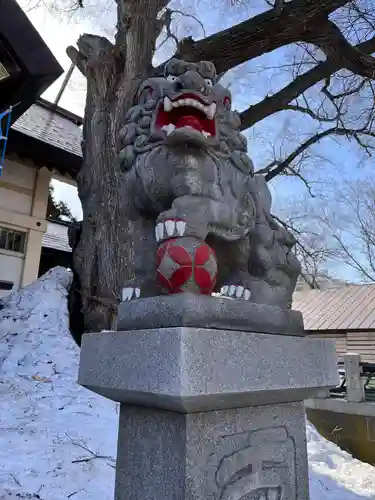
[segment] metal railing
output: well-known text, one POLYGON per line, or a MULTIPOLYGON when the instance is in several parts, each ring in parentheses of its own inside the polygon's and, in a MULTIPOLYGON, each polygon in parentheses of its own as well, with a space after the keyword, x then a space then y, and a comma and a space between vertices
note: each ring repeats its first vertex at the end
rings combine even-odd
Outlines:
MULTIPOLYGON (((371 401, 375 402, 375 363, 359 362, 359 369, 360 371, 359 376, 360 382, 363 386, 364 392, 364 396, 366 401, 371 401)), ((340 384, 334 388, 329 391, 330 397, 335 398, 347 398, 347 377, 345 369, 345 362, 338 362, 338 369, 340 377, 340 384)))

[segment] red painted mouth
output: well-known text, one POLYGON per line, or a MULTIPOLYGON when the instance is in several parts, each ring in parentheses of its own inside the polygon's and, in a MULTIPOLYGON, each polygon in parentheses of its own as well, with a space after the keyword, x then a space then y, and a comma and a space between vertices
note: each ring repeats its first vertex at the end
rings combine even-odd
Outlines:
POLYGON ((173 101, 167 98, 161 103, 158 109, 156 119, 156 127, 163 129, 168 136, 176 129, 185 127, 189 127, 201 133, 206 137, 216 135, 216 129, 214 116, 216 109, 216 104, 206 105, 196 97, 190 94, 183 94, 173 101))

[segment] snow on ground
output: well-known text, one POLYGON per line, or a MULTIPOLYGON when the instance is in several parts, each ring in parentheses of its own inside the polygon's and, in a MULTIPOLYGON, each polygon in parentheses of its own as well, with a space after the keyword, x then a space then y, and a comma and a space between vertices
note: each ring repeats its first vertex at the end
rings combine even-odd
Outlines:
MULTIPOLYGON (((117 431, 117 405, 82 388, 76 382, 79 352, 68 332, 67 291, 71 281, 71 274, 65 269, 60 267, 52 270, 36 282, 17 293, 9 295, 0 305, 0 500, 32 499, 51 500, 113 500, 114 471, 117 431)), ((320 436, 313 426, 307 424, 311 500, 352 500, 375 499, 375 467, 354 460, 351 456, 320 436)))

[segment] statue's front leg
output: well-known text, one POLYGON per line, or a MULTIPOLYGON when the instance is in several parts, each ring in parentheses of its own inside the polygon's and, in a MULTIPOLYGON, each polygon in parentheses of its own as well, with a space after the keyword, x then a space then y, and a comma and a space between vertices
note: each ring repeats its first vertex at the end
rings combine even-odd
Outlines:
POLYGON ((209 227, 210 220, 211 200, 202 197, 185 195, 174 200, 170 209, 161 213, 156 222, 155 235, 157 243, 176 237, 189 236, 205 240, 207 236, 209 227))

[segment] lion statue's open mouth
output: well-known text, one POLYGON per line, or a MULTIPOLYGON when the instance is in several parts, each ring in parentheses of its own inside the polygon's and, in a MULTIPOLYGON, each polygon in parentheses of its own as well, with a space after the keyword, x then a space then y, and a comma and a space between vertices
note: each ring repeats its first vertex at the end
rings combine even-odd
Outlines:
POLYGON ((216 109, 216 102, 209 103, 198 93, 188 92, 190 93, 181 93, 171 98, 166 96, 159 106, 156 115, 155 126, 166 132, 167 137, 182 131, 186 133, 195 131, 201 135, 206 139, 210 137, 216 138, 216 125, 215 121, 216 109))

